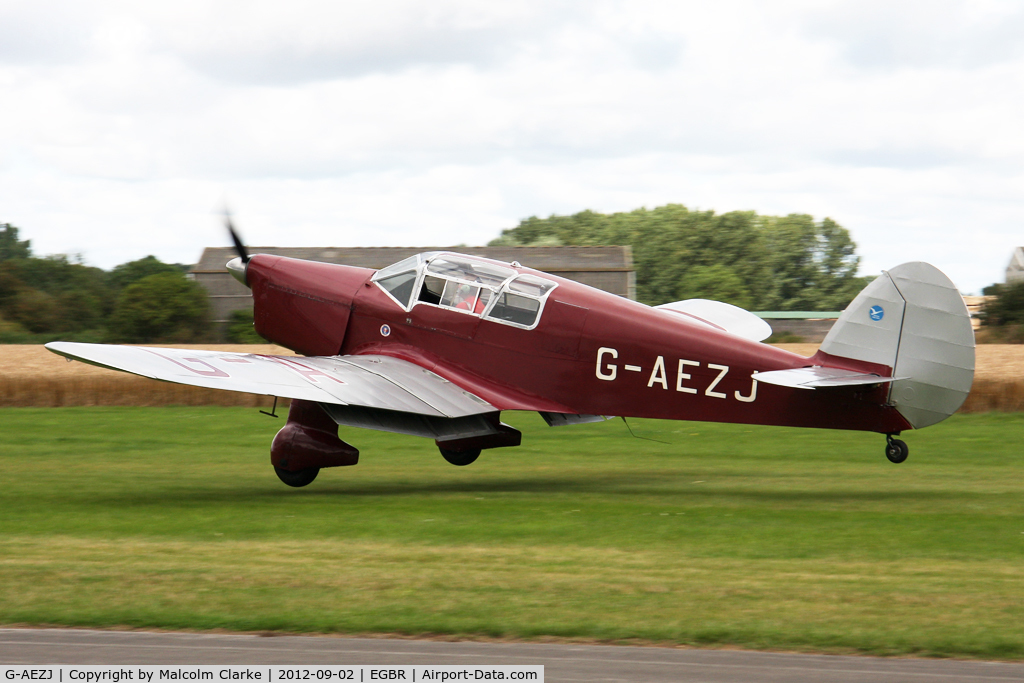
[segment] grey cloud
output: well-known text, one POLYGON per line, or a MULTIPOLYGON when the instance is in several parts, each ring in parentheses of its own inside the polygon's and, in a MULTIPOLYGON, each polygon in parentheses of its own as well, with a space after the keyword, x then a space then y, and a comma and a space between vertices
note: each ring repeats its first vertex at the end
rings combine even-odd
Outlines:
POLYGON ((491 68, 525 54, 556 59, 565 52, 559 38, 573 32, 600 36, 608 48, 603 56, 592 55, 598 64, 627 60, 632 67, 659 72, 677 65, 683 53, 683 38, 654 30, 617 32, 616 27, 602 26, 590 13, 571 2, 549 2, 514 17, 466 22, 451 17, 426 20, 406 15, 385 30, 340 31, 335 39, 310 41, 295 36, 234 33, 225 41, 210 40, 202 47, 176 47, 170 39, 167 45, 193 68, 216 79, 245 84, 295 84, 409 70, 419 67, 467 65, 483 69, 491 68))
POLYGON ((117 13, 101 3, 79 2, 36 3, 15 1, 0 3, 0 64, 61 64, 89 58, 95 51, 95 33, 105 19, 129 17, 150 29, 153 51, 176 57, 198 71, 219 80, 244 84, 299 84, 313 81, 399 71, 418 66, 453 64, 488 65, 512 55, 527 46, 532 47, 565 26, 584 21, 586 16, 561 0, 556 0, 507 18, 499 16, 467 17, 456 9, 430 6, 414 11, 407 6, 381 7, 376 17, 352 17, 348 23, 329 5, 300 7, 290 12, 282 10, 282 22, 278 26, 253 16, 251 22, 235 21, 226 8, 187 12, 133 10, 117 13), (390 12, 394 20, 378 21, 390 12))
POLYGON ((603 52, 587 55, 597 65, 625 64, 647 71, 662 71, 678 64, 683 52, 683 38, 650 28, 620 30, 619 26, 604 24, 592 9, 569 0, 525 3, 511 14, 481 12, 471 17, 458 8, 396 3, 381 7, 376 14, 351 16, 336 7, 310 5, 282 13, 280 25, 265 17, 235 17, 225 9, 176 13, 171 10, 115 12, 107 5, 84 2, 60 2, 43 7, 31 2, 0 3, 0 63, 30 65, 81 62, 96 55, 96 32, 105 20, 129 17, 148 30, 146 51, 178 60, 197 72, 217 81, 242 85, 288 85, 406 71, 420 67, 467 65, 487 70, 521 55, 557 59, 567 52, 560 39, 568 34, 599 36, 604 43, 603 52))
MULTIPOLYGON (((167 36, 168 47, 194 68, 217 79, 246 84, 294 84, 408 70, 416 67, 465 64, 484 68, 508 59, 524 50, 536 50, 565 27, 587 22, 585 16, 563 1, 557 0, 543 5, 524 4, 521 11, 511 16, 483 13, 479 16, 468 17, 456 8, 409 5, 382 6, 376 18, 331 16, 320 30, 307 30, 309 26, 294 25, 297 15, 290 17, 294 26, 267 33, 260 25, 250 29, 226 26, 218 37, 216 26, 202 44, 181 45, 171 35, 167 36), (374 20, 390 13, 393 18, 382 25, 374 20)), ((315 11, 311 9, 305 19, 316 21, 315 11)))
POLYGON ((828 162, 848 166, 885 168, 907 170, 922 170, 947 166, 961 165, 975 158, 954 151, 937 148, 894 148, 855 149, 839 150, 823 155, 828 162))
POLYGON ((459 64, 488 65, 512 52, 515 46, 514 36, 505 28, 460 29, 443 27, 411 35, 388 35, 372 41, 349 42, 341 40, 336 45, 312 46, 297 44, 266 46, 257 43, 243 47, 235 47, 228 51, 206 50, 185 56, 185 60, 191 67, 216 79, 247 84, 292 84, 399 71, 414 67, 459 64))
POLYGON ((627 47, 637 67, 647 71, 661 71, 674 67, 681 61, 684 50, 684 43, 681 37, 653 34, 633 38, 627 47))
POLYGON ((950 3, 918 5, 859 5, 832 12, 820 12, 810 15, 804 26, 804 34, 813 39, 827 39, 840 44, 844 59, 853 66, 866 69, 927 68, 938 67, 977 68, 1017 59, 1024 53, 1024 9, 1000 16, 981 19, 969 15, 966 4, 950 3))
POLYGON ((72 3, 52 3, 44 12, 36 3, 20 2, 0 4, 0 63, 24 66, 29 65, 50 65, 71 62, 88 51, 92 25, 83 15, 82 8, 72 3))

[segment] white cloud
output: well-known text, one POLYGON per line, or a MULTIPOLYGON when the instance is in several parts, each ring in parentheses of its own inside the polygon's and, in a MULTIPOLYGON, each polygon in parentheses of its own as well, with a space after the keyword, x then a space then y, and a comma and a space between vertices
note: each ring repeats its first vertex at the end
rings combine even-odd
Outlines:
POLYGON ((4 5, 0 17, 0 86, 0 220, 17 224, 40 252, 84 251, 87 259, 105 267, 150 253, 174 261, 194 261, 204 245, 225 243, 214 213, 226 193, 249 242, 316 245, 484 243, 525 216, 593 210, 614 211, 674 202, 717 211, 805 212, 834 218, 853 231, 868 273, 912 259, 932 260, 969 291, 999 279, 1012 248, 1021 242, 1024 58, 1006 27, 1021 25, 1019 6, 1001 3, 692 3, 484 3, 451 1, 430 3, 73 3, 55 12, 31 3, 4 5))
POLYGON ((841 45, 844 58, 858 68, 886 70, 890 69, 944 67, 974 68, 1019 59, 1024 53, 1020 38, 1024 28, 1024 8, 1017 2, 979 0, 971 2, 940 0, 919 0, 894 3, 881 0, 865 0, 859 3, 844 4, 819 11, 809 11, 805 26, 809 37, 825 37, 841 45))

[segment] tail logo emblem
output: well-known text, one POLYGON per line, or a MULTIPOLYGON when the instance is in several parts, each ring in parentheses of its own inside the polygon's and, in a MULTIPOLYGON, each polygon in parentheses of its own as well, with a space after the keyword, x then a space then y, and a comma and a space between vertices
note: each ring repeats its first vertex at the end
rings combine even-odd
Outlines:
POLYGON ((870 318, 874 321, 880 321, 884 316, 884 310, 881 306, 875 305, 870 308, 868 312, 870 318))
POLYGON ((380 331, 381 335, 385 337, 389 336, 391 333, 391 329, 389 325, 385 324, 381 326, 380 331))

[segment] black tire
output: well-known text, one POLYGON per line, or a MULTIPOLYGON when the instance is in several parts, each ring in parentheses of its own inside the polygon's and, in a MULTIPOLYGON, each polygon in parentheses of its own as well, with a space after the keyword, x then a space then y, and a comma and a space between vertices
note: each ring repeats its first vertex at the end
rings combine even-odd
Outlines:
POLYGON ((902 463, 907 459, 909 452, 908 446, 904 441, 897 439, 892 439, 887 443, 886 450, 886 456, 889 461, 896 464, 902 463))
POLYGON ((474 449, 455 451, 439 447, 440 452, 446 461, 455 466, 465 466, 471 464, 478 458, 481 453, 481 449, 474 449))
POLYGON ((274 468, 277 475, 280 480, 287 485, 293 487, 302 487, 306 486, 315 480, 321 468, 308 468, 297 471, 291 471, 281 468, 275 466, 274 468))

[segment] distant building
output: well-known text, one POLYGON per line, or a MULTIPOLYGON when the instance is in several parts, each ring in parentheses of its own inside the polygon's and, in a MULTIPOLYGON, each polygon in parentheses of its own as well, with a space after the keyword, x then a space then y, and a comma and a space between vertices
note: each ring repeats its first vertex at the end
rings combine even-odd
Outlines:
MULTIPOLYGON (((577 281, 620 296, 635 299, 635 274, 630 246, 484 247, 462 247, 301 248, 273 247, 251 247, 250 254, 263 253, 301 259, 379 269, 418 253, 429 251, 452 251, 494 259, 506 262, 517 261, 525 266, 577 281)), ((225 264, 237 255, 230 247, 209 247, 204 250, 199 262, 191 271, 193 278, 206 289, 210 298, 214 322, 221 326, 228 321, 232 311, 253 308, 251 292, 228 274, 225 264)))
POLYGON ((986 304, 996 298, 995 296, 976 296, 968 295, 963 297, 965 303, 971 318, 972 328, 976 331, 980 328, 981 324, 980 316, 983 311, 986 304))
POLYGON ((1024 247, 1017 247, 1014 251, 1009 264, 1006 269, 1005 283, 1011 283, 1024 280, 1024 247))

